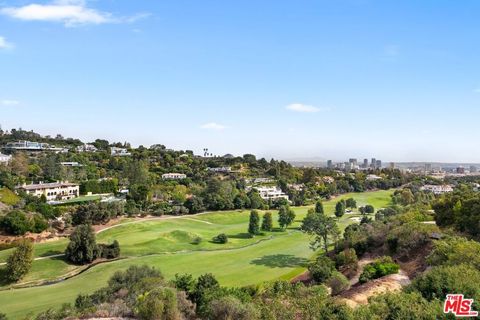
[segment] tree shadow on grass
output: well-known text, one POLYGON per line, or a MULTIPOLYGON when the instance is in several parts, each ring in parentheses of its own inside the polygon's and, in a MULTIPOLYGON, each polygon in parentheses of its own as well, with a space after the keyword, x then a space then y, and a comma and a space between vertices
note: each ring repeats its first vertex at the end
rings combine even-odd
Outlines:
POLYGON ((277 254, 275 255, 267 255, 256 259, 251 261, 251 264, 259 265, 263 265, 272 268, 298 267, 307 267, 308 260, 304 258, 291 255, 283 254, 277 254))
POLYGON ((5 267, 6 266, 1 266, 0 269, 0 286, 5 286, 11 283, 12 282, 7 279, 7 271, 5 267))
POLYGON ((232 235, 228 235, 228 238, 235 239, 249 239, 253 237, 248 233, 238 233, 240 234, 232 235))

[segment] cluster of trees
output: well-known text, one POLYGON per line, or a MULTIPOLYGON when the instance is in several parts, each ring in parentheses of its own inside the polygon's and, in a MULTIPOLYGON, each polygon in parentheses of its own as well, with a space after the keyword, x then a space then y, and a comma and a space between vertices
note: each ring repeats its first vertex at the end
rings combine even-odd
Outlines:
POLYGON ((36 213, 34 214, 28 214, 20 210, 11 210, 5 215, 0 217, 0 230, 1 230, 8 234, 19 236, 23 235, 29 232, 39 233, 45 230, 49 227, 47 220, 41 215, 36 213))
MULTIPOLYGON (((223 320, 228 319, 249 320, 272 319, 286 320, 295 319, 337 319, 346 320, 395 319, 420 319, 431 320, 444 318, 441 302, 439 300, 426 298, 417 289, 415 283, 409 291, 383 294, 371 299, 369 304, 353 309, 342 302, 329 295, 324 285, 306 286, 300 283, 293 284, 285 281, 277 281, 254 287, 228 288, 222 287, 212 274, 204 274, 196 279, 187 274, 177 275, 173 281, 168 282, 158 270, 145 266, 131 266, 127 270, 116 272, 110 279, 107 286, 98 290, 90 295, 78 295, 74 305, 65 305, 59 310, 51 309, 37 316, 37 320, 58 320, 68 318, 112 317, 127 318, 137 318, 143 320, 154 320, 158 319, 173 320, 183 319, 188 320, 200 319, 223 320)), ((332 284, 337 281, 335 277, 331 277, 332 284)))
POLYGON ((480 224, 477 222, 480 221, 480 194, 462 189, 461 189, 453 193, 446 194, 436 200, 432 206, 435 212, 435 220, 437 224, 442 227, 450 227, 460 232, 468 234, 478 240, 480 239, 480 224))
POLYGON ((91 226, 87 224, 83 224, 76 227, 75 229, 69 237, 70 241, 65 251, 66 258, 72 263, 80 265, 91 263, 97 258, 112 259, 116 258, 120 256, 120 247, 118 241, 114 240, 112 244, 108 245, 104 244, 97 244, 95 234, 91 226))
MULTIPOLYGON (((250 214, 248 229, 248 233, 252 236, 258 235, 261 231, 273 231, 273 221, 271 212, 265 212, 260 226, 260 218, 258 210, 252 210, 250 214)), ((278 223, 281 229, 284 230, 294 222, 296 216, 294 211, 287 205, 283 205, 279 208, 278 215, 278 223)))
MULTIPOLYGON (((248 154, 238 157, 195 157, 191 151, 172 151, 161 145, 154 145, 149 148, 141 146, 133 150, 128 142, 120 143, 98 139, 91 143, 98 148, 98 153, 76 152, 76 147, 83 143, 77 139, 65 138, 60 135, 53 137, 40 135, 30 131, 13 129, 0 135, 0 145, 21 139, 50 143, 68 148, 69 153, 39 153, 34 156, 17 152, 9 165, 0 167, 0 185, 6 186, 12 190, 18 185, 27 182, 66 180, 80 182, 80 193, 117 193, 120 187, 129 189, 126 209, 129 214, 149 213, 158 215, 195 213, 206 210, 257 209, 277 209, 287 204, 284 200, 272 201, 264 201, 254 189, 247 191, 246 180, 253 177, 266 177, 276 181, 278 186, 289 195, 293 205, 304 205, 321 198, 328 198, 336 194, 381 188, 386 189, 399 186, 413 179, 397 170, 373 170, 369 172, 355 172, 343 174, 327 169, 297 168, 283 161, 257 159, 254 155, 248 154), (109 149, 114 146, 127 148, 133 154, 129 157, 115 157, 109 154, 109 149), (160 175, 169 172, 181 172, 187 175, 186 179, 179 181, 164 181, 160 175), (206 168, 230 166, 235 172, 221 174, 209 172, 206 168), (378 174, 385 179, 376 181, 366 181, 366 175, 370 173, 378 174), (66 161, 78 162, 83 165, 79 167, 66 167, 59 164, 66 161), (292 186, 302 184, 301 190, 292 186), (325 177, 334 178, 333 181, 322 179, 325 177)), ((53 219, 63 213, 45 204, 37 203, 30 206, 26 211, 39 212, 47 219, 53 219)))
POLYGON ((93 202, 88 204, 82 205, 77 206, 71 216, 73 225, 89 224, 96 225, 100 224, 104 224, 108 222, 112 219, 125 214, 125 206, 123 202, 118 201, 116 202, 93 202))

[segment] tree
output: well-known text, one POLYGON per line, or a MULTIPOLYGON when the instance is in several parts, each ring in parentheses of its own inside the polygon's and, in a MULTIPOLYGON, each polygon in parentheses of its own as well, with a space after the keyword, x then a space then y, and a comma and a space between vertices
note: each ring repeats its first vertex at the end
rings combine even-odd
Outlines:
POLYGON ((357 207, 357 204, 355 199, 353 198, 348 198, 346 201, 346 207, 351 208, 353 209, 357 207))
POLYGON ((296 216, 293 210, 288 206, 281 206, 279 212, 279 216, 278 221, 281 228, 284 229, 289 226, 294 222, 296 216))
POLYGON ((320 214, 324 214, 324 209, 323 205, 321 201, 317 201, 315 205, 315 212, 320 214))
POLYGON ((190 214, 194 214, 202 211, 205 210, 205 209, 202 198, 201 197, 193 196, 186 200, 186 201, 184 205, 187 209, 188 208, 190 214))
POLYGON ((266 231, 271 231, 273 226, 272 218, 272 214, 270 212, 266 212, 263 217, 262 225, 261 226, 261 230, 266 231))
POLYGON ((338 201, 335 208, 335 216, 339 218, 343 216, 345 213, 345 202, 341 201, 338 201))
POLYGON ((31 268, 33 260, 33 245, 31 241, 26 239, 22 239, 19 243, 12 255, 8 257, 6 267, 6 272, 8 280, 15 282, 20 280, 28 273, 31 268))
POLYGON ((342 292, 346 290, 350 287, 350 283, 348 279, 341 273, 336 271, 334 271, 331 276, 327 281, 327 285, 331 288, 332 292, 332 295, 337 295, 342 292))
POLYGON ((258 211, 254 210, 252 210, 250 214, 250 218, 249 222, 248 233, 253 236, 259 233, 259 220, 260 220, 259 216, 258 211))
POLYGON ((97 246, 94 232, 90 225, 79 225, 73 232, 70 236, 70 241, 65 252, 67 259, 76 264, 86 264, 91 262, 96 259, 98 250, 97 246))
POLYGON ((265 202, 261 197, 257 190, 253 189, 248 193, 248 197, 250 201, 250 208, 254 209, 258 209, 262 208, 265 204, 265 202))
POLYGON ((374 207, 371 205, 366 205, 365 208, 365 213, 370 214, 375 212, 374 207))
POLYGON ((315 250, 323 244, 326 253, 328 253, 329 237, 336 236, 339 232, 338 227, 334 218, 325 216, 327 215, 317 213, 310 209, 302 223, 301 230, 304 232, 315 236, 314 240, 310 244, 311 248, 315 250))

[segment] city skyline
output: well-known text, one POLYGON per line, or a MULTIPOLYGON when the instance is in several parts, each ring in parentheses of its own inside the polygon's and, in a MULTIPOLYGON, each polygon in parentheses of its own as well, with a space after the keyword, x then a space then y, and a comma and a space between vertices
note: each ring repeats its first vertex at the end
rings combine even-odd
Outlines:
POLYGON ((480 2, 466 1, 459 5, 429 1, 421 2, 342 1, 266 2, 245 1, 240 4, 135 1, 137 2, 58 0, 54 1, 4 1, 0 6, 0 122, 5 129, 22 128, 52 135, 59 133, 87 141, 102 137, 112 141, 130 141, 134 146, 161 143, 173 149, 191 149, 198 153, 206 147, 218 155, 253 153, 261 157, 285 159, 345 159, 355 154, 397 162, 480 162, 480 151, 471 147, 480 137, 475 125, 480 113, 480 66, 476 63, 480 47, 474 40, 479 30, 473 12, 480 10, 480 2))

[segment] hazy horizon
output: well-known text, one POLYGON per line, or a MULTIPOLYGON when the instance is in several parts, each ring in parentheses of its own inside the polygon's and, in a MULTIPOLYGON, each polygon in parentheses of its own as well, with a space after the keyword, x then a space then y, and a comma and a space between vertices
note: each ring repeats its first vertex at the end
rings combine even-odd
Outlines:
POLYGON ((480 44, 474 41, 480 28, 474 13, 480 11, 480 2, 440 3, 433 1, 412 1, 392 2, 361 0, 329 1, 278 1, 206 2, 99 1, 65 0, 40 1, 8 0, 0 3, 0 123, 5 129, 22 128, 52 135, 59 133, 87 141, 97 138, 147 145, 162 143, 173 149, 190 149, 198 153, 205 147, 217 155, 253 153, 261 157, 285 159, 321 159, 376 158, 388 162, 480 162, 480 151, 472 146, 480 137, 476 123, 480 116, 480 65, 477 61, 480 53, 480 44))

